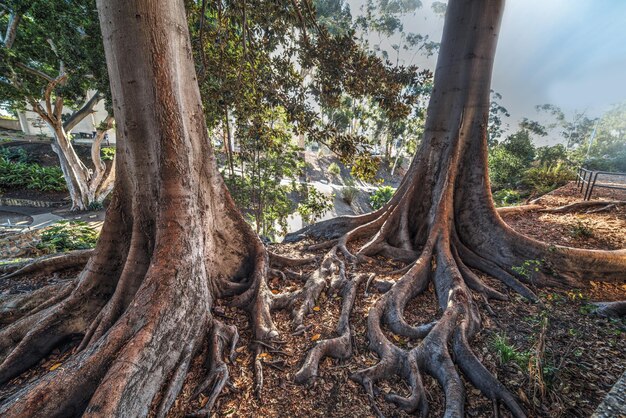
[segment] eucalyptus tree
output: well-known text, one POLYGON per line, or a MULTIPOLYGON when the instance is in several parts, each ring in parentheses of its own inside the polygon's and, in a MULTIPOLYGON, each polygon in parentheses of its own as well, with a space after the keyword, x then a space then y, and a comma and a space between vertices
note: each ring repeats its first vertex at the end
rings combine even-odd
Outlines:
POLYGON ((0 46, 0 96, 13 103, 13 107, 34 111, 50 128, 54 134, 52 148, 58 156, 72 201, 72 209, 87 209, 91 204, 100 204, 112 189, 114 169, 108 170, 100 158, 100 146, 107 130, 113 128, 113 120, 111 116, 98 123, 91 151, 93 167, 89 167, 79 158, 72 144, 70 133, 75 126, 94 111, 94 107, 108 95, 108 82, 99 26, 94 2, 89 0, 71 0, 62 2, 46 0, 26 2, 16 0, 2 3, 4 15, 0 17, 0 25, 6 28, 5 35, 0 46))

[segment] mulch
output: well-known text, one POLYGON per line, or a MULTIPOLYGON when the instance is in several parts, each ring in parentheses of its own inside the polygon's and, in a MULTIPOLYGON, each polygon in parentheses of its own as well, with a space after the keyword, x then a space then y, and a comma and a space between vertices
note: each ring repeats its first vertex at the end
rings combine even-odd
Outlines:
MULTIPOLYGON (((609 210, 595 213, 576 212, 572 213, 544 213, 536 211, 531 211, 523 213, 511 213, 504 216, 504 220, 513 228, 524 234, 552 244, 581 248, 605 250, 614 250, 626 248, 626 205, 613 207, 609 210)), ((571 182, 567 185, 541 197, 537 203, 550 207, 560 207, 582 200, 575 183, 571 182)), ((603 189, 598 189, 592 200, 626 200, 626 191, 603 189)))

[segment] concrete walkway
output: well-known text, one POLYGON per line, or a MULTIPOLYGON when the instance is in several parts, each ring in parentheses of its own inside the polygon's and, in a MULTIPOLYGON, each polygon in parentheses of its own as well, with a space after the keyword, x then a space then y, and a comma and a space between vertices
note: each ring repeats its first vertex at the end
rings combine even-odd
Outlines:
POLYGON ((23 232, 44 227, 64 219, 62 217, 49 212, 49 208, 39 208, 16 206, 0 206, 0 210, 7 212, 11 212, 30 217, 33 221, 29 222, 20 222, 13 224, 5 221, 5 222, 0 223, 0 229, 7 231, 23 232))

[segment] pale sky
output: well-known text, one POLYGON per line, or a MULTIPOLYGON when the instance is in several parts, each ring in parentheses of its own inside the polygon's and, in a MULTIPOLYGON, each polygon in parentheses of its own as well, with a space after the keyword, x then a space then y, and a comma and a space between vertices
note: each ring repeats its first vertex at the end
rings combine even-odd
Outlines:
MULTIPOLYGON (((626 100, 626 0, 508 0, 505 7, 494 68, 492 88, 503 95, 501 103, 511 112, 510 127, 516 129, 517 121, 524 117, 539 118, 533 106, 546 103, 556 104, 567 112, 584 111, 591 117, 599 116, 614 104, 626 100)), ((435 16, 430 9, 431 0, 422 0, 423 6, 415 15, 407 16, 404 20, 405 32, 428 33, 433 40, 439 41, 443 27, 443 18, 435 16)), ((436 58, 427 59, 420 57, 413 62, 423 67, 434 68, 436 58)), ((362 0, 350 0, 353 16, 357 15, 362 0)), ((410 61, 408 54, 403 57, 410 61)))

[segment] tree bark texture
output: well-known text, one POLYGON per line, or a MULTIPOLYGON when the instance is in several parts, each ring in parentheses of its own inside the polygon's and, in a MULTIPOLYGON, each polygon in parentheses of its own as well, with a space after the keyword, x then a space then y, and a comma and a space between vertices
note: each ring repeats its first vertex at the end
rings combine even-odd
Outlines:
POLYGON ((269 292, 264 280, 269 258, 262 244, 238 212, 220 177, 207 133, 192 57, 183 1, 106 1, 98 2, 113 96, 113 105, 118 131, 118 141, 115 187, 100 238, 95 251, 77 280, 46 289, 52 298, 42 301, 42 291, 33 293, 30 298, 10 301, 19 313, 0 332, 0 383, 7 382, 45 357, 59 342, 75 334, 84 335, 77 353, 61 366, 2 402, 0 415, 7 417, 94 416, 145 416, 153 409, 159 417, 167 413, 181 387, 191 361, 201 345, 209 341, 211 354, 207 379, 213 401, 228 377, 221 353, 232 350, 237 339, 237 330, 214 319, 211 311, 215 298, 228 298, 250 311, 256 340, 277 335, 269 315, 269 292))

